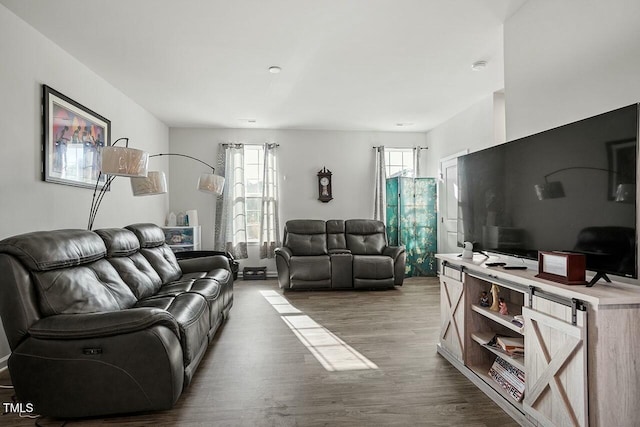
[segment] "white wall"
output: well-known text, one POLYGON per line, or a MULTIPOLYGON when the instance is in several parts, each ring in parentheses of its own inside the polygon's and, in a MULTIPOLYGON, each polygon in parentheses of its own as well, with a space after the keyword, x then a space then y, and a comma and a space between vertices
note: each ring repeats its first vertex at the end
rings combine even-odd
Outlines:
POLYGON ((438 176, 439 160, 455 154, 464 150, 475 151, 495 145, 496 141, 494 133, 494 113, 497 109, 494 105, 494 96, 491 94, 465 110, 428 132, 426 136, 427 144, 430 148, 427 166, 428 176, 438 176))
MULTIPOLYGON (((130 137, 130 146, 151 151, 168 149, 168 131, 167 127, 93 72, 0 5, 0 55, 2 62, 0 69, 0 127, 2 138, 0 142, 0 239, 28 231, 67 228, 86 228, 93 190, 60 185, 41 181, 41 85, 46 84, 111 120, 112 141, 123 136, 130 137)), ((118 227, 137 222, 161 222, 168 205, 168 196, 132 198, 128 178, 117 178, 112 185, 112 190, 105 198, 95 222, 95 228, 118 227)), ((0 361, 2 365, 9 352, 9 348, 2 330, 0 334, 0 361)), ((161 164, 166 168, 166 161, 161 164)))
POLYGON ((636 0, 613 0, 607 1, 583 0, 543 1, 528 1, 504 24, 505 58, 505 89, 507 120, 507 139, 514 139, 608 111, 640 101, 640 26, 637 21, 640 16, 640 2, 636 0))
MULTIPOLYGON (((279 144, 281 228, 287 220, 300 218, 327 219, 371 218, 373 211, 374 146, 402 147, 425 146, 425 133, 413 133, 295 130, 229 129, 202 129, 170 128, 171 152, 191 155, 215 166, 220 142, 241 142, 251 144, 261 144, 265 142, 275 142, 279 144), (325 166, 333 173, 332 180, 333 200, 328 203, 318 201, 317 172, 325 166)), ((213 248, 214 201, 212 197, 198 192, 194 189, 198 173, 206 169, 189 160, 171 157, 169 186, 171 210, 175 212, 196 207, 203 234, 203 249, 213 248)), ((275 272, 275 261, 259 260, 255 247, 250 249, 250 259, 241 262, 241 266, 267 266, 270 272, 275 272)), ((423 171, 432 154, 429 149, 422 151, 423 171)))

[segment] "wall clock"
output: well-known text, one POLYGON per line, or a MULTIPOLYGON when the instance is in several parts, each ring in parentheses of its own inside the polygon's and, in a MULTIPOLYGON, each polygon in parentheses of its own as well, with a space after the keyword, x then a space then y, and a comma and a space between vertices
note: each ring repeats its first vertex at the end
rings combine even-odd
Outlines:
POLYGON ((324 167, 317 173, 318 179, 319 191, 319 195, 318 200, 324 203, 328 202, 333 199, 332 194, 331 181, 332 173, 324 167))

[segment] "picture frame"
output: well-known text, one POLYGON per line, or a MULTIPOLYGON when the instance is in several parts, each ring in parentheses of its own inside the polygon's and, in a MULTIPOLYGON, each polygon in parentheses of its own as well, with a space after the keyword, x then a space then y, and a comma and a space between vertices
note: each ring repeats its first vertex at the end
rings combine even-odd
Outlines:
POLYGON ((42 146, 43 158, 42 177, 43 181, 72 186, 94 189, 99 177, 98 188, 102 189, 106 181, 106 175, 100 175, 100 156, 102 147, 111 145, 111 122, 104 117, 48 86, 43 84, 43 137, 42 146))
POLYGON ((636 166, 636 139, 626 139, 624 140, 612 141, 607 143, 607 152, 609 176, 608 195, 608 200, 616 200, 619 185, 628 184, 635 184, 636 166))

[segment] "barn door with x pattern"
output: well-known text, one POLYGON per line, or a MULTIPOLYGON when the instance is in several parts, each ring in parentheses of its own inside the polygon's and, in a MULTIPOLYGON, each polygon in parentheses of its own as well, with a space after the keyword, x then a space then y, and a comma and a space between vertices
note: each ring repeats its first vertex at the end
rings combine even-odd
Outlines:
POLYGON ((571 320, 571 313, 568 307, 553 308, 558 304, 537 299, 539 305, 535 310, 523 306, 523 314, 525 321, 525 351, 526 385, 524 400, 524 410, 545 426, 588 426, 586 311, 577 311, 575 325, 571 320))
POLYGON ((463 360, 464 337, 464 319, 463 315, 464 309, 464 290, 463 283, 441 274, 440 283, 441 281, 441 332, 440 343, 453 355, 461 361, 463 360))

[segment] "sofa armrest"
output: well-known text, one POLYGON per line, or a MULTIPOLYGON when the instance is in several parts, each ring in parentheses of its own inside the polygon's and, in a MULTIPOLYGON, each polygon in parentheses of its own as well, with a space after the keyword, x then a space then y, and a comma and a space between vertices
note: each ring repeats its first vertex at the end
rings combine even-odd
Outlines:
POLYGON ((396 261, 401 254, 405 253, 405 247, 403 246, 393 246, 389 247, 385 247, 383 251, 383 255, 388 256, 394 259, 394 263, 396 261))
POLYGON ((285 289, 289 289, 291 284, 290 277, 290 263, 292 255, 292 251, 286 247, 280 247, 275 249, 276 268, 277 270, 278 280, 280 288, 285 289))
POLYGON ((178 325, 174 317, 164 310, 153 308, 133 308, 119 311, 103 312, 83 314, 65 314, 50 316, 39 320, 29 328, 29 333, 33 338, 48 339, 78 339, 103 337, 129 333, 144 330, 157 325, 164 326, 171 330, 176 336, 180 336, 178 325))
POLYGON ((223 255, 214 255, 212 256, 194 257, 192 258, 178 259, 178 263, 184 274, 198 272, 208 272, 220 268, 230 270, 229 259, 223 255))
POLYGON ((400 286, 403 284, 406 264, 406 251, 404 246, 393 246, 391 247, 387 247, 383 250, 383 254, 392 258, 394 262, 394 286, 400 286))
POLYGON ((281 257, 285 260, 288 265, 289 263, 292 255, 292 251, 287 247, 280 247, 275 249, 275 255, 281 257))

